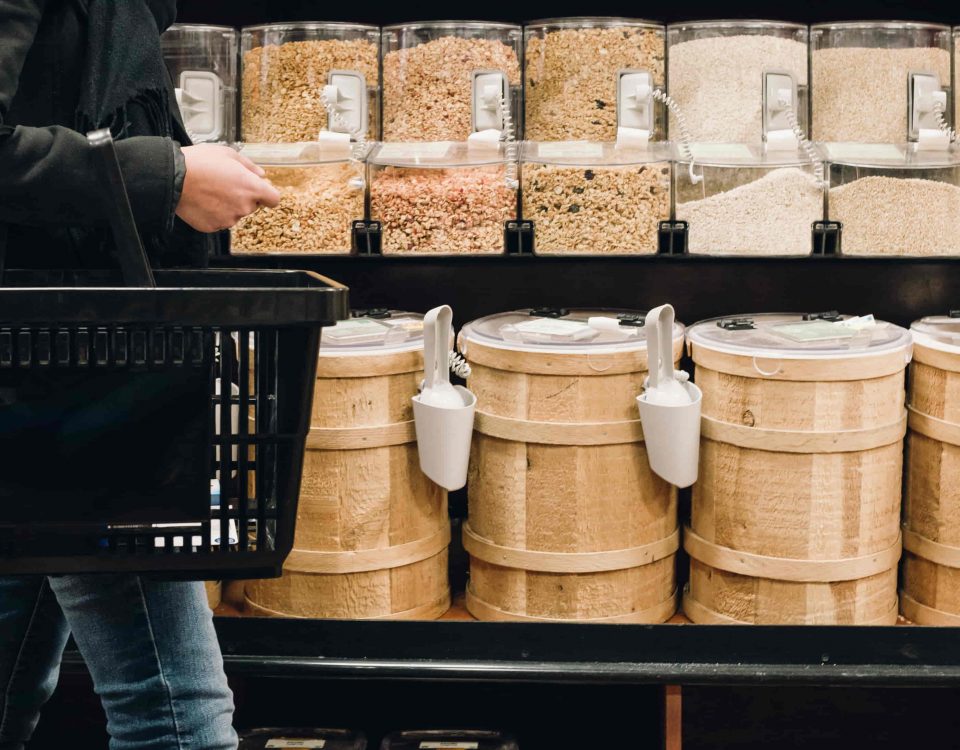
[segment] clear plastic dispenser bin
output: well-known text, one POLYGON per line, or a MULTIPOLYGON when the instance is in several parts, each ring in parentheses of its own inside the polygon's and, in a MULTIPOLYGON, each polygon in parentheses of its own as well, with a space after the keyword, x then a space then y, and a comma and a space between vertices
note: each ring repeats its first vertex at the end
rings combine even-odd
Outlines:
MULTIPOLYGON (((628 119, 648 114, 636 111, 620 112, 632 104, 630 98, 641 83, 652 89, 662 89, 664 85, 665 29, 661 24, 644 20, 607 17, 575 17, 535 21, 525 26, 525 138, 546 141, 581 139, 614 142, 622 115, 628 115, 628 119)), ((662 109, 659 105, 652 105, 649 117, 651 136, 654 140, 662 139, 665 132, 662 109)))
POLYGON ((960 256, 960 154, 954 151, 916 151, 913 145, 876 144, 863 146, 831 144, 826 149, 832 161, 829 166, 830 184, 828 199, 828 213, 831 220, 842 222, 841 252, 845 255, 926 256, 960 256))
POLYGON ((231 27, 184 24, 175 24, 161 36, 164 57, 175 88, 176 97, 185 127, 193 142, 228 142, 236 139, 236 109, 239 33, 231 27))
POLYGON ((521 87, 520 60, 522 29, 517 25, 474 21, 435 21, 383 27, 382 60, 384 89, 383 112, 383 139, 389 141, 418 141, 465 140, 474 132, 492 129, 504 130, 506 125, 514 129, 514 137, 519 138, 521 87))
MULTIPOLYGON (((668 69, 668 91, 687 120, 687 126, 694 141, 757 143, 768 130, 787 130, 791 128, 790 120, 776 93, 781 89, 790 90, 789 105, 801 129, 807 130, 808 26, 777 21, 709 20, 673 24, 667 27, 668 69)), ((670 133, 676 135, 678 126, 671 113, 670 133)))
POLYGON ((536 252, 540 254, 655 254, 658 249, 658 222, 670 219, 671 197, 671 151, 665 144, 652 144, 647 148, 618 148, 612 143, 588 142, 528 142, 523 144, 521 174, 523 219, 534 222, 536 252))
POLYGON ((852 22, 811 26, 811 108, 813 140, 828 142, 893 143, 911 140, 911 100, 915 74, 935 75, 943 90, 951 90, 951 35, 949 27, 934 24, 891 22, 852 22))
POLYGON ((315 140, 322 129, 359 135, 369 140, 377 138, 379 131, 379 27, 345 23, 287 23, 246 27, 242 31, 242 96, 241 119, 243 140, 253 142, 293 142, 315 140), (332 128, 328 121, 328 107, 335 107, 337 114, 332 128), (336 86, 336 95, 331 97, 325 88, 330 85, 336 86))
POLYGON ((910 331, 867 315, 853 317, 830 311, 801 313, 759 313, 702 321, 688 329, 687 348, 695 367, 694 379, 703 392, 699 478, 692 490, 690 527, 684 532, 684 547, 690 557, 690 576, 683 611, 694 623, 782 625, 895 625, 897 618, 897 573, 902 550, 900 537, 903 440, 907 425, 903 383, 913 344, 910 331))
POLYGON ((509 156, 511 149, 499 144, 475 150, 464 142, 432 142, 428 143, 385 143, 376 147, 369 158, 370 210, 371 219, 382 223, 382 254, 495 254, 504 252, 504 223, 517 218, 517 190, 510 184, 510 174, 516 169, 509 156))
POLYGON ((430 731, 405 731, 390 733, 381 744, 381 750, 519 750, 519 745, 509 734, 493 731, 428 730, 430 731))
POLYGON ((331 150, 318 142, 308 143, 276 144, 271 143, 243 145, 240 152, 264 168, 268 178, 281 193, 280 205, 275 208, 262 208, 239 222, 231 231, 231 249, 232 253, 337 254, 349 254, 352 246, 352 222, 365 218, 364 164, 351 160, 349 146, 342 150, 331 150))
POLYGON ((775 256, 810 255, 812 248, 812 225, 823 217, 824 189, 817 174, 823 170, 822 163, 812 164, 804 151, 767 151, 764 146, 740 144, 693 144, 694 174, 702 176, 702 181, 695 183, 690 178, 690 159, 679 154, 675 169, 675 217, 689 223, 688 249, 690 253, 710 255, 775 256))
POLYGON ((262 728, 240 734, 239 750, 283 750, 297 748, 321 748, 325 750, 366 750, 368 743, 363 733, 345 730, 306 728, 262 728))

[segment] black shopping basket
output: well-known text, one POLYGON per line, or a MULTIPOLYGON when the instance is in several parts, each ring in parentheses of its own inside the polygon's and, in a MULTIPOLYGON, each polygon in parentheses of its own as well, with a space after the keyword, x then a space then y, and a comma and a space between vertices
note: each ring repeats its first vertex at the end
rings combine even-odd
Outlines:
POLYGON ((104 572, 153 573, 175 578, 277 577, 293 543, 305 439, 308 432, 321 327, 348 316, 347 288, 317 275, 298 271, 208 270, 151 271, 134 223, 112 140, 103 130, 89 136, 103 174, 121 271, 6 271, 0 286, 0 574, 58 574, 104 572))

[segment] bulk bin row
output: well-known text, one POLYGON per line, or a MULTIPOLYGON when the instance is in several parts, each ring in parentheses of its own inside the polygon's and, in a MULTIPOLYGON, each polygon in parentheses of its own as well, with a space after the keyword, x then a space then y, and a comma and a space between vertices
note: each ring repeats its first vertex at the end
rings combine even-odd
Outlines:
MULTIPOLYGON (((960 523, 955 512, 960 421, 954 391, 960 371, 960 319, 954 314, 917 321, 911 331, 873 319, 828 313, 745 315, 674 326, 667 350, 675 368, 687 352, 702 396, 699 463, 689 527, 681 529, 676 490, 648 463, 648 440, 636 408, 650 369, 644 311, 538 308, 488 316, 465 325, 456 340, 466 362, 457 367, 477 401, 468 483, 469 513, 461 532, 471 562, 466 607, 479 620, 663 623, 679 609, 697 623, 818 624, 893 624, 900 612, 920 624, 960 623, 960 523), (687 591, 677 589, 676 558, 682 545, 691 559, 687 591), (904 582, 898 599, 901 556, 904 582)), ((450 535, 446 492, 420 472, 411 404, 424 372, 422 316, 384 309, 359 311, 356 317, 325 330, 295 547, 281 579, 246 583, 248 612, 301 617, 432 619, 451 604, 446 562, 450 535)))

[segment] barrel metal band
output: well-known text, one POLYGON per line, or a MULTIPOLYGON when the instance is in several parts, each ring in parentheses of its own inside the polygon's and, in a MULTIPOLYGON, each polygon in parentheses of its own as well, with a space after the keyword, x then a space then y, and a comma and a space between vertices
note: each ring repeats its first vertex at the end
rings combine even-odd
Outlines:
POLYGON ((908 407, 909 413, 909 426, 911 430, 929 438, 955 446, 960 447, 960 426, 932 416, 908 407))
MULTIPOLYGON (((352 616, 351 619, 374 620, 430 620, 438 618, 450 608, 449 596, 403 611, 370 617, 358 617, 352 616)), ((258 604, 245 595, 245 605, 248 610, 268 616, 295 619, 316 619, 316 616, 302 615, 295 615, 274 610, 258 604)))
POLYGON ((655 624, 664 622, 677 612, 677 591, 668 599, 652 607, 637 612, 598 618, 561 618, 541 617, 510 612, 497 607, 477 598, 468 584, 466 595, 467 610, 478 619, 484 621, 497 621, 501 622, 514 621, 563 623, 624 624, 655 624))
POLYGON ((774 354, 764 355, 734 354, 707 348, 693 343, 691 347, 692 358, 697 366, 726 374, 754 379, 760 379, 801 382, 834 382, 857 381, 883 377, 903 372, 910 360, 910 348, 905 348, 870 356, 814 359, 795 359, 778 357, 774 354))
POLYGON ((639 567, 653 563, 675 554, 679 548, 679 527, 667 537, 645 545, 627 549, 597 552, 556 552, 534 551, 500 546, 476 534, 470 527, 469 523, 463 523, 463 541, 466 551, 475 558, 497 566, 536 572, 557 573, 598 573, 639 567))
POLYGON ((510 418, 477 411, 475 419, 475 429, 480 433, 491 437, 529 443, 566 446, 577 445, 587 446, 638 443, 643 441, 643 436, 640 419, 613 422, 567 423, 532 421, 510 418))
POLYGON ((913 598, 902 589, 900 593, 903 614, 905 618, 919 625, 960 627, 960 614, 951 613, 922 604, 913 598))
POLYGON ((905 437, 907 425, 907 415, 905 410, 902 418, 895 423, 866 429, 833 431, 798 431, 758 428, 739 425, 715 419, 706 415, 702 416, 702 436, 708 439, 745 448, 764 451, 807 454, 814 453, 839 453, 865 451, 897 443, 905 437))
POLYGON ((949 353, 925 346, 921 344, 914 343, 913 361, 949 372, 960 373, 960 355, 949 353))
POLYGON ((403 422, 384 425, 345 428, 311 428, 307 438, 306 448, 316 450, 351 450, 393 446, 416 442, 415 424, 413 420, 403 422))
MULTIPOLYGON (((738 620, 708 608, 695 599, 690 592, 689 586, 684 589, 683 602, 683 612, 694 624, 717 625, 745 625, 752 626, 760 623, 738 620)), ((898 604, 895 598, 893 607, 885 613, 879 617, 850 624, 866 626, 890 626, 896 624, 898 616, 898 604)), ((777 623, 781 624, 793 624, 791 623, 777 623)))
POLYGON ((295 549, 289 555, 284 565, 284 571, 293 573, 338 574, 365 572, 402 567, 426 560, 439 554, 449 546, 451 538, 449 524, 444 524, 443 528, 431 536, 404 544, 384 548, 352 551, 336 551, 332 552, 295 549))
POLYGON ((823 583, 858 580, 895 569, 901 556, 902 544, 900 534, 893 546, 876 553, 852 558, 829 560, 816 560, 774 557, 744 552, 709 542, 686 527, 684 533, 684 548, 692 558, 707 565, 732 573, 759 578, 806 583, 823 583))
POLYGON ((911 530, 904 524, 902 531, 904 549, 917 556, 936 564, 955 569, 960 569, 960 548, 940 543, 932 540, 911 530))

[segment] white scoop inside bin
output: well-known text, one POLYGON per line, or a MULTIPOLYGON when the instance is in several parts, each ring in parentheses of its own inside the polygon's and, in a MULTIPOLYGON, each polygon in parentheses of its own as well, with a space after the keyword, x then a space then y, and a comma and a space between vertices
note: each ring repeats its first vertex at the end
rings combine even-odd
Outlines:
POLYGON ((449 367, 451 348, 452 309, 445 305, 429 311, 424 318, 424 350, 425 380, 422 392, 412 398, 421 470, 434 482, 450 491, 462 488, 466 483, 476 404, 476 396, 465 387, 452 385, 449 380, 449 367))
POLYGON ((696 481, 698 474, 702 392, 697 386, 689 382, 688 373, 673 370, 672 345, 672 334, 674 323, 674 311, 671 305, 663 305, 648 312, 644 328, 647 334, 648 374, 643 393, 637 398, 644 437, 644 443, 651 469, 659 476, 678 487, 688 487, 696 481))

